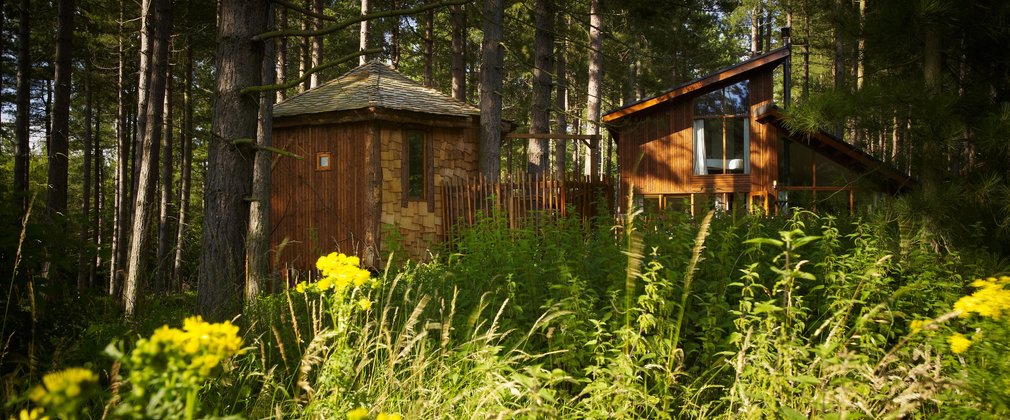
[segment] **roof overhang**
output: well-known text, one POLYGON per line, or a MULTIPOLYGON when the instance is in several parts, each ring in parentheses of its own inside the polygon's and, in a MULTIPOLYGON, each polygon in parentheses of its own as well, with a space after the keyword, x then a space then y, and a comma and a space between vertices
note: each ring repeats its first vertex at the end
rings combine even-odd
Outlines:
POLYGON ((479 125, 479 116, 451 116, 390 109, 379 107, 370 107, 351 110, 345 110, 274 117, 273 124, 274 128, 284 128, 313 125, 329 125, 377 120, 403 124, 455 128, 469 128, 479 125))
POLYGON ((818 153, 842 166, 863 174, 877 174, 878 178, 891 193, 903 192, 919 184, 917 180, 901 172, 837 137, 825 131, 819 129, 812 133, 801 133, 793 131, 786 126, 782 112, 775 105, 769 105, 758 110, 756 120, 760 122, 773 125, 782 130, 790 140, 799 142, 809 147, 818 153))
POLYGON ((777 66, 790 56, 790 48, 785 46, 742 62, 733 66, 721 69, 709 75, 675 87, 661 94, 623 107, 606 113, 600 120, 604 123, 611 123, 620 119, 670 101, 674 99, 732 79, 738 78, 749 72, 764 68, 777 66))

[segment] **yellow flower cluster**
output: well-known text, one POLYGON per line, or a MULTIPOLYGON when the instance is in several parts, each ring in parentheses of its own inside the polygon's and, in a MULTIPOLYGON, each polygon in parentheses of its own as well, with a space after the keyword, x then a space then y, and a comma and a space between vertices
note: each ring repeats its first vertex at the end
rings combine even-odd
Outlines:
POLYGON ((139 340, 129 359, 134 368, 131 372, 131 379, 142 382, 167 371, 180 371, 185 379, 201 379, 210 377, 225 360, 243 353, 242 340, 238 335, 239 328, 228 321, 221 323, 208 323, 199 316, 184 319, 182 329, 171 328, 166 325, 156 330, 150 338, 139 340))
POLYGON ((962 318, 967 317, 972 313, 998 320, 1006 313, 1010 313, 1010 292, 1007 288, 1010 283, 1010 276, 1004 276, 997 278, 993 277, 975 280, 971 285, 977 289, 973 294, 960 298, 954 305, 954 310, 959 311, 962 318))
MULTIPOLYGON (((90 392, 98 389, 98 375, 88 369, 82 368, 69 368, 64 370, 50 373, 43 376, 41 385, 35 387, 28 396, 32 401, 44 407, 54 408, 59 412, 73 412, 80 401, 86 398, 90 392)), ((31 418, 40 415, 41 411, 32 410, 31 412, 24 412, 22 417, 27 414, 31 418)))
POLYGON ((337 293, 341 293, 351 286, 360 287, 366 284, 370 279, 370 272, 360 267, 360 259, 355 256, 350 256, 340 253, 332 253, 318 259, 316 265, 323 277, 318 281, 311 284, 303 282, 296 285, 296 291, 303 294, 307 291, 322 292, 333 290, 337 293))
POLYGON ((949 345, 952 352, 957 354, 964 353, 972 345, 972 341, 963 335, 959 333, 953 333, 947 340, 949 345))
MULTIPOLYGON (((368 418, 369 410, 363 407, 359 407, 347 413, 347 420, 364 420, 368 418)), ((376 416, 376 420, 402 420, 402 415, 395 413, 380 413, 376 416)))
POLYGON ((26 409, 22 409, 19 414, 18 418, 11 417, 12 420, 50 420, 50 416, 43 415, 43 411, 39 408, 35 408, 30 410, 26 409))

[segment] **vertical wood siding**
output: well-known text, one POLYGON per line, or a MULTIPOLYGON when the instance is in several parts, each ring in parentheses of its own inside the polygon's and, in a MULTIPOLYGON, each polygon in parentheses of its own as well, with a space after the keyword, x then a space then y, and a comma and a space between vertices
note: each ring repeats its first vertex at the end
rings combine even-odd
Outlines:
POLYGON ((337 251, 356 255, 363 250, 364 230, 366 174, 364 148, 368 122, 337 125, 318 125, 275 129, 274 142, 277 148, 305 157, 301 160, 284 156, 275 157, 272 173, 271 217, 272 221, 271 243, 273 251, 277 252, 274 269, 279 270, 288 267, 304 270, 312 269, 317 258, 326 253, 337 251), (331 152, 331 171, 316 171, 315 155, 320 152, 331 152))
POLYGON ((704 192, 746 192, 765 193, 771 189, 772 183, 777 177, 777 133, 771 125, 758 122, 755 115, 758 107, 772 100, 773 82, 772 71, 764 71, 750 75, 750 137, 751 143, 750 174, 695 176, 694 169, 693 99, 720 87, 720 85, 676 99, 642 115, 627 118, 618 129, 620 141, 618 147, 622 189, 622 202, 626 199, 627 189, 633 185, 636 194, 684 194, 704 192))

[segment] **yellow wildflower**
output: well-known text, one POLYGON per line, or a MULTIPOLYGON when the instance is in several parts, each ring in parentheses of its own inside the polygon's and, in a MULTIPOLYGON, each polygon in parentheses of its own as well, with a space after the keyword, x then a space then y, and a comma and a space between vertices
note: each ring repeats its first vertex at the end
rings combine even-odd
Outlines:
POLYGON ((365 298, 358 300, 357 304, 362 310, 366 311, 370 309, 372 305, 372 303, 369 299, 365 298))
POLYGON ((959 333, 955 333, 947 338, 951 351, 958 354, 963 353, 972 345, 972 341, 963 335, 959 333))
POLYGON ((368 412, 368 408, 360 407, 355 409, 348 412, 347 415, 347 420, 363 420, 367 418, 368 412))
POLYGON ((305 293, 307 283, 303 281, 298 283, 295 288, 298 293, 305 293))
MULTIPOLYGON (((39 408, 35 408, 31 410, 22 409, 19 414, 16 420, 49 420, 50 417, 43 415, 43 410, 39 408)), ((11 420, 14 420, 13 416, 11 420)))
POLYGON ((1006 313, 1010 313, 1010 291, 1006 288, 1010 283, 1010 277, 1004 276, 998 278, 992 277, 985 279, 979 279, 972 282, 972 286, 977 289, 973 294, 960 298, 954 305, 954 309, 961 312, 960 317, 968 317, 972 313, 998 320, 1006 313))
POLYGON ((913 334, 920 332, 925 328, 932 324, 932 320, 913 320, 910 324, 909 328, 913 334))
MULTIPOLYGON (((82 368, 69 368, 64 370, 50 373, 43 376, 41 385, 37 386, 31 391, 29 398, 34 402, 45 407, 54 409, 58 412, 74 412, 78 404, 89 396, 90 392, 98 389, 98 375, 88 369, 82 368)), ((31 411, 25 414, 31 415, 31 411)))
POLYGON ((396 413, 391 413, 389 414, 385 413, 381 413, 377 415, 376 420, 402 420, 402 416, 400 414, 396 413))

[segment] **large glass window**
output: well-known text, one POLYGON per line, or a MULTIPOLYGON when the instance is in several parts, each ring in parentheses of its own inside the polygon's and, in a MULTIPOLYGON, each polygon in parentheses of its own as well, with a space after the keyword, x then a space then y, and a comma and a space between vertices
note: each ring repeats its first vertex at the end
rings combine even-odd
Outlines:
POLYGON ((725 174, 749 174, 749 86, 747 81, 742 81, 719 90, 708 93, 696 99, 694 106, 695 164, 695 174, 700 175, 725 174))

